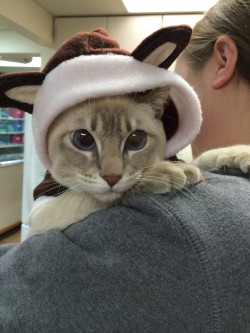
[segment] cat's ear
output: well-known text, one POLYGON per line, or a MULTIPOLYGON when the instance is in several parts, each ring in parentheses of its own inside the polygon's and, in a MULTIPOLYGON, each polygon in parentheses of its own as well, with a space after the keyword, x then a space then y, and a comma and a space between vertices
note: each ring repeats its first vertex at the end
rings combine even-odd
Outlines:
POLYGON ((145 103, 151 105, 155 113, 155 116, 157 119, 161 119, 163 115, 164 111, 164 107, 168 100, 168 97, 170 89, 169 87, 161 87, 163 88, 158 88, 146 91, 141 93, 137 93, 134 98, 137 102, 141 103, 145 103))
POLYGON ((189 26, 182 25, 180 26, 175 26, 163 28, 155 32, 142 41, 139 45, 131 54, 134 58, 140 61, 159 67, 168 69, 171 65, 179 55, 187 46, 191 38, 192 30, 189 26))
POLYGON ((6 74, 0 75, 0 107, 12 107, 17 108, 32 114, 34 101, 37 93, 45 77, 45 74, 41 72, 26 72, 24 73, 16 73, 6 74))

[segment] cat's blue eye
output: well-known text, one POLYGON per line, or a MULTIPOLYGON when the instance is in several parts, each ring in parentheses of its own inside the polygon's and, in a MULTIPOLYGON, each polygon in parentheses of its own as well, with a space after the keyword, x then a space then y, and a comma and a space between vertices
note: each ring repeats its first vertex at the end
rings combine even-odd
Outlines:
POLYGON ((138 150, 142 149, 145 145, 147 141, 147 135, 144 131, 140 130, 137 130, 131 134, 130 135, 127 139, 125 144, 125 148, 128 150, 138 150))
POLYGON ((91 150, 95 148, 97 146, 93 137, 87 130, 82 129, 74 131, 71 135, 71 140, 75 147, 81 150, 91 150))

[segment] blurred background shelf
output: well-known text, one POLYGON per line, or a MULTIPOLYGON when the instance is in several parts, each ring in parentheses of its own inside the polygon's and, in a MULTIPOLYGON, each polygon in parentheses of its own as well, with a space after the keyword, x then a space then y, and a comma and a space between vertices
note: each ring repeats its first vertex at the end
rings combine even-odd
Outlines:
POLYGON ((1 162, 6 162, 16 160, 23 160, 24 144, 24 122, 25 124, 24 112, 18 109, 14 108, 0 108, 0 159, 1 166, 8 165, 1 162))
POLYGON ((8 148, 19 147, 23 147, 23 144, 0 144, 0 149, 3 148, 8 148))

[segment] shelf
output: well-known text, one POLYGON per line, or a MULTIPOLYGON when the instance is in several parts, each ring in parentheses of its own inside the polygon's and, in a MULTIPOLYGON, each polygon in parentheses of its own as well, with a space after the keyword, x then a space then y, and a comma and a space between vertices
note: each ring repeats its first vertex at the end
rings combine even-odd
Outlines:
POLYGON ((23 160, 23 156, 24 146, 23 138, 25 134, 24 128, 25 120, 24 116, 24 112, 18 109, 14 108, 0 108, 0 167, 4 166, 8 166, 16 163, 16 159, 18 161, 23 160))
POLYGON ((19 164, 23 163, 23 159, 16 159, 18 160, 8 161, 3 161, 1 162, 0 160, 0 168, 3 167, 5 167, 19 164))
POLYGON ((8 118, 0 117, 0 121, 6 121, 4 122, 11 121, 19 121, 19 120, 23 121, 26 119, 24 118, 8 118))
POLYGON ((6 131, 8 132, 0 132, 0 136, 2 134, 3 135, 7 135, 20 134, 24 134, 24 131, 18 132, 10 132, 6 131))
POLYGON ((12 143, 14 144, 11 143, 9 144, 0 144, 0 149, 5 148, 3 149, 8 148, 18 147, 22 147, 25 145, 22 143, 18 144, 12 143))

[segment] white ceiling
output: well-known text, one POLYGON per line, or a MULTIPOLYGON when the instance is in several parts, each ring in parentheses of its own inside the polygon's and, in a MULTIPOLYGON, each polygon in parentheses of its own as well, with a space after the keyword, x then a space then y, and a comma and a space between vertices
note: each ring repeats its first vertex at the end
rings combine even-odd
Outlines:
MULTIPOLYGON (((58 18, 66 17, 101 16, 105 17, 110 16, 123 16, 130 15, 127 10, 122 0, 30 0, 30 2, 26 2, 26 0, 21 0, 25 5, 25 14, 29 9, 29 5, 36 15, 36 9, 39 15, 39 7, 44 9, 46 11, 41 11, 42 17, 49 17, 51 22, 51 17, 58 18), (32 7, 32 1, 36 6, 32 7), (52 14, 47 16, 46 12, 52 14)), ((18 29, 16 31, 16 23, 14 19, 14 32, 30 39, 36 42, 41 43, 40 39, 42 38, 42 45, 51 44, 47 37, 44 42, 44 35, 40 36, 40 35, 33 34, 24 26, 25 34, 22 30, 23 26, 19 27, 19 21, 17 20, 18 29), (32 35, 33 39, 29 36, 32 35)), ((9 19, 8 13, 11 18, 11 9, 7 8, 6 15, 4 6, 0 8, 0 31, 12 29, 12 20, 10 25, 8 21, 9 19), (3 13, 1 18, 1 8, 3 13), (7 18, 7 24, 6 22, 5 15, 7 18), (7 11, 10 10, 10 13, 7 11)), ((197 2, 197 10, 192 10, 192 13, 202 13, 198 9, 200 2, 207 5, 212 1, 217 1, 215 0, 188 0, 189 4, 197 2)), ((170 5, 173 1, 177 4, 181 4, 181 1, 187 2, 186 0, 163 0, 165 3, 170 5)), ((153 2, 156 6, 158 0, 137 0, 142 3, 147 4, 147 1, 153 2)), ((157 14, 150 12, 136 12, 136 15, 145 14, 157 14)), ((186 12, 182 4, 179 9, 183 9, 183 14, 186 12)), ((135 0, 132 0, 133 5, 135 0)))
MULTIPOLYGON (((124 5, 122 0, 31 0, 36 3, 52 14, 54 17, 67 16, 88 16, 121 15, 125 15, 129 13, 124 5)), ((191 0, 187 1, 183 0, 165 0, 164 5, 168 3, 170 4, 165 7, 170 9, 173 8, 173 1, 175 2, 175 8, 178 7, 177 11, 183 10, 184 12, 189 11, 195 11, 200 12, 206 10, 214 4, 218 0, 191 0)), ((157 0, 138 0, 142 2, 150 1, 154 4, 152 10, 154 9, 157 4, 157 0)), ((150 13, 145 8, 146 12, 140 12, 141 14, 150 13)))
MULTIPOLYGON (((128 13, 124 5, 123 4, 122 0, 55 0, 32 0, 48 11, 54 16, 84 16, 107 15, 123 15, 128 13)), ((147 1, 143 0, 141 1, 147 1)))

